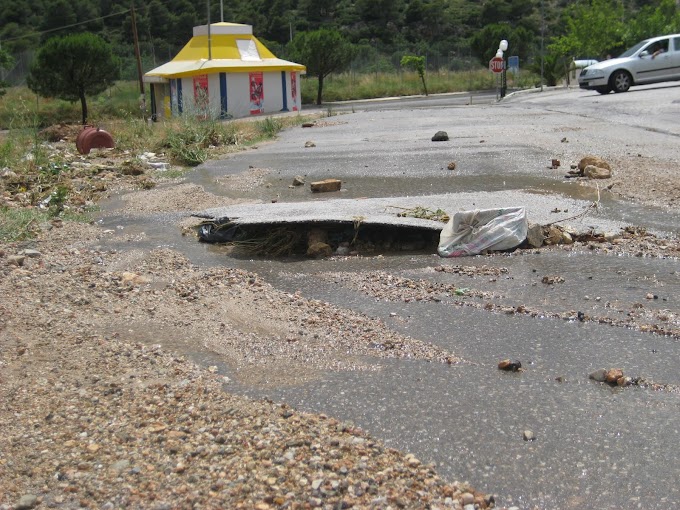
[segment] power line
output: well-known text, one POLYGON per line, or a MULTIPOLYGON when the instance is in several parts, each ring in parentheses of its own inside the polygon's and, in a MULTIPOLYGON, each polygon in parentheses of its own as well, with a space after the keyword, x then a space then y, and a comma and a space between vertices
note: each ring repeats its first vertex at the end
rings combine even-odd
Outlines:
POLYGON ((81 25, 90 23, 95 21, 99 21, 110 17, 117 16, 130 12, 130 8, 122 11, 115 13, 110 14, 96 18, 64 26, 46 30, 41 32, 36 32, 2 40, 2 42, 5 42, 17 40, 28 37, 31 37, 65 29, 81 25))

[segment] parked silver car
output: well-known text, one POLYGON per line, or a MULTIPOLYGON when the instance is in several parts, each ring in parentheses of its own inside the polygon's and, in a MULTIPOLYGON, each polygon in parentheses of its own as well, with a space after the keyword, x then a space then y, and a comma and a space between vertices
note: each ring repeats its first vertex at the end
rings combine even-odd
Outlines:
POLYGON ((587 67, 580 72, 579 83, 580 88, 597 91, 602 94, 607 94, 611 91, 617 92, 627 92, 630 86, 668 81, 680 80, 680 34, 675 34, 644 40, 632 47, 616 58, 603 61, 587 67))

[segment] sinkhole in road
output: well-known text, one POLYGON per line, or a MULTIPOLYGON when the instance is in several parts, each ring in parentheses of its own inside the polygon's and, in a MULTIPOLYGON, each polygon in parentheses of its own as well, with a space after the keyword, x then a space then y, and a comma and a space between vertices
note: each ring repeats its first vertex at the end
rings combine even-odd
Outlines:
POLYGON ((440 230, 425 227, 376 224, 364 224, 358 220, 353 222, 307 222, 239 224, 228 221, 223 223, 208 221, 201 224, 198 228, 198 237, 201 242, 227 244, 233 248, 232 255, 259 256, 274 258, 305 255, 309 257, 320 258, 333 255, 344 256, 404 252, 436 252, 439 241, 440 230))

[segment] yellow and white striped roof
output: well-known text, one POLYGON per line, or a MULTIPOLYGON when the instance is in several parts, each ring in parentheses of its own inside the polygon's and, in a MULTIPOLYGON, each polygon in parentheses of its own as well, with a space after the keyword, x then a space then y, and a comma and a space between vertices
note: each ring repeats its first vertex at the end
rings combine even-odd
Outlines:
POLYGON ((173 60, 144 74, 153 81, 153 77, 165 79, 187 77, 202 74, 220 72, 286 71, 306 72, 306 66, 278 58, 252 35, 252 26, 241 24, 220 22, 210 25, 210 38, 207 25, 194 27, 192 38, 176 56, 173 60))

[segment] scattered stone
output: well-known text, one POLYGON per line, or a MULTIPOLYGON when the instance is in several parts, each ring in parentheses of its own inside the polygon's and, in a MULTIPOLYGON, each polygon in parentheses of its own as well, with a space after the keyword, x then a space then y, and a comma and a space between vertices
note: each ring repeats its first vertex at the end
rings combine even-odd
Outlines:
POLYGON ((560 167, 561 165, 560 160, 556 159, 552 159, 551 163, 551 167, 552 169, 556 169, 560 167))
POLYGON ((143 276, 139 275, 135 273, 128 272, 124 272, 122 275, 121 284, 129 286, 136 286, 143 285, 149 283, 149 279, 143 276))
POLYGON ((566 377, 564 376, 559 376, 555 378, 555 381, 561 383, 566 383, 567 381, 566 377))
POLYGON ((611 170, 611 165, 603 159, 596 156, 588 155, 581 159, 577 166, 580 171, 584 172, 587 166, 593 166, 598 168, 602 168, 606 169, 611 170))
POLYGON ((563 231, 562 234, 561 244, 563 244, 568 245, 573 244, 574 241, 572 236, 570 233, 563 231))
POLYGON ((606 381, 606 377, 607 371, 604 369, 599 369, 589 374, 589 379, 593 380, 597 382, 604 382, 606 381))
POLYGON ((461 499, 460 500, 461 502, 464 506, 474 504, 474 496, 471 492, 466 492, 461 495, 461 499))
POLYGON ((622 369, 618 368, 613 368, 606 371, 605 376, 605 382, 612 384, 616 384, 618 380, 623 377, 623 373, 622 369))
POLYGON ((568 141, 567 137, 563 137, 561 140, 561 143, 568 143, 568 141))
POLYGON ((121 460, 116 462, 110 466, 110 469, 116 472, 122 473, 124 471, 130 466, 130 464, 129 460, 121 460))
POLYGON ((591 179, 606 179, 611 178, 612 174, 611 169, 598 167, 591 165, 587 165, 584 170, 583 175, 591 179))
POLYGON ((449 163, 447 167, 449 169, 447 170, 452 170, 452 171, 456 169, 456 163, 457 162, 453 161, 449 163))
POLYGON ((529 430, 524 430, 523 435, 523 437, 524 441, 530 442, 536 440, 536 437, 533 431, 529 430))
POLYGON ((315 242, 309 246, 306 253, 308 257, 317 258, 324 258, 332 255, 333 251, 330 245, 322 242, 315 242))
POLYGON ((347 256, 349 255, 351 250, 348 244, 341 243, 337 248, 335 252, 335 255, 342 256, 347 256))
POLYGON ((431 140, 435 142, 442 141, 448 141, 449 139, 447 132, 443 131, 437 131, 431 140))
POLYGON ((35 507, 38 503, 38 496, 31 494, 26 494, 21 497, 19 501, 15 506, 15 510, 29 510, 35 507))
POLYGON ((333 178, 320 181, 313 182, 310 184, 312 192, 330 192, 339 191, 341 188, 341 181, 337 179, 331 179, 333 178))
POLYGON ((293 186, 301 186, 305 184, 305 180, 303 176, 298 175, 294 177, 293 182, 293 186))
POLYGON ((563 233, 561 229, 555 225, 551 225, 546 228, 544 233, 545 237, 544 241, 546 245, 557 245, 561 242, 563 237, 563 233))
POLYGON ((543 246, 544 240, 543 227, 538 224, 529 224, 527 231, 527 241, 530 246, 534 248, 539 248, 543 246))
POLYGON ((544 276, 541 281, 545 284, 552 285, 556 283, 563 283, 566 281, 563 277, 555 275, 556 276, 544 276))
POLYGON ((29 258, 38 258, 42 256, 42 254, 40 251, 32 249, 25 249, 20 252, 20 255, 23 255, 29 258))
POLYGON ((9 265, 13 265, 19 267, 23 266, 24 265, 25 257, 24 255, 11 255, 7 257, 7 264, 9 265))
POLYGON ((305 148, 311 148, 316 147, 316 144, 312 141, 306 141, 304 145, 305 148))
POLYGON ((633 381, 632 377, 628 376, 623 376, 619 378, 618 378, 616 382, 617 385, 623 387, 631 385, 633 381))
POLYGON ((522 370, 522 366, 521 362, 517 360, 513 361, 509 359, 504 359, 498 363, 498 367, 500 370, 507 371, 517 372, 522 370))

